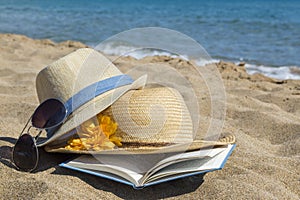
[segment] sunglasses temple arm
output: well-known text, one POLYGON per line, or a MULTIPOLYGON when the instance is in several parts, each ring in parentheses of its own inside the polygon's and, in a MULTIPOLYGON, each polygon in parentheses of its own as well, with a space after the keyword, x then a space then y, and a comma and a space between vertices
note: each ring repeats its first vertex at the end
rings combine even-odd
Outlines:
POLYGON ((28 125, 32 117, 32 115, 28 120, 22 131, 21 130, 20 136, 21 136, 28 125))
POLYGON ((43 130, 39 130, 41 131, 35 136, 35 139, 36 141, 41 134, 43 130))

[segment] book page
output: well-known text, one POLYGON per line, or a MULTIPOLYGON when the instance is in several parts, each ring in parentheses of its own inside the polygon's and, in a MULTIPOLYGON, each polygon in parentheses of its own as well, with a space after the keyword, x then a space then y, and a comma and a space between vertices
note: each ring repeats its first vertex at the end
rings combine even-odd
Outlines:
POLYGON ((220 166, 220 162, 222 163, 232 146, 233 145, 228 145, 228 147, 223 147, 211 149, 204 149, 196 151, 181 153, 176 155, 172 154, 132 155, 103 155, 99 156, 83 155, 64 164, 78 169, 92 170, 95 173, 107 172, 108 173, 114 174, 127 180, 137 186, 141 186, 145 183, 168 176, 194 171, 216 168, 220 166))
POLYGON ((83 155, 76 158, 68 162, 63 164, 71 167, 78 170, 78 169, 93 170, 94 173, 99 172, 99 175, 102 171, 117 175, 120 177, 122 177, 131 182, 137 186, 140 186, 139 183, 144 174, 158 162, 174 154, 167 153, 169 154, 153 154, 145 155, 141 154, 123 155, 83 155))
POLYGON ((211 158, 222 152, 228 148, 226 147, 221 147, 219 148, 207 149, 203 149, 196 151, 182 153, 172 156, 160 161, 147 172, 141 180, 143 182, 149 177, 161 169, 173 164, 190 160, 193 160, 198 159, 196 160, 207 158, 205 157, 211 158))
POLYGON ((158 162, 167 158, 174 155, 175 153, 171 154, 167 153, 169 154, 163 153, 165 154, 143 154, 113 155, 94 155, 95 158, 102 163, 110 165, 118 166, 122 166, 122 167, 140 174, 145 174, 158 163, 158 162))
POLYGON ((102 163, 97 159, 92 156, 88 155, 82 155, 75 159, 66 163, 66 165, 76 168, 91 170, 95 172, 97 171, 101 171, 110 173, 115 174, 131 182, 136 186, 140 185, 138 183, 140 179, 141 179, 143 175, 128 169, 121 166, 110 165, 108 164, 102 163))
POLYGON ((224 163, 224 160, 226 160, 227 156, 234 146, 235 145, 228 145, 228 147, 218 152, 215 156, 211 157, 208 156, 200 158, 196 158, 191 160, 184 160, 184 161, 169 165, 163 168, 155 173, 143 182, 143 183, 147 183, 158 179, 176 174, 180 174, 194 172, 208 170, 218 169, 222 168, 222 164, 224 163))

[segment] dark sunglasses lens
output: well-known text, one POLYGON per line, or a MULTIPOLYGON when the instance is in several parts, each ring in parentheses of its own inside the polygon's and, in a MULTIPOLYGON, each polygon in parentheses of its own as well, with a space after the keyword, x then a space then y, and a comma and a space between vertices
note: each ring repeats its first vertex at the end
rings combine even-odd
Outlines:
POLYGON ((38 151, 33 138, 29 134, 25 134, 21 136, 16 143, 13 152, 13 160, 16 166, 21 170, 29 172, 36 168, 38 161, 38 151))
POLYGON ((66 116, 66 109, 63 103, 60 101, 56 99, 51 99, 44 101, 35 111, 32 117, 32 125, 37 128, 48 128, 56 126, 62 122, 66 116))

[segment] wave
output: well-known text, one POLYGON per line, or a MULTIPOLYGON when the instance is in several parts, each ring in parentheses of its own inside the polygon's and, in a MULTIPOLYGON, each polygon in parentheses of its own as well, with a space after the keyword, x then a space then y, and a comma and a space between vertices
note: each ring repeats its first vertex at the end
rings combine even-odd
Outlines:
POLYGON ((180 55, 170 52, 158 49, 145 48, 141 48, 140 46, 133 45, 123 41, 115 41, 113 42, 100 44, 94 47, 95 49, 100 51, 107 55, 120 56, 130 56, 137 59, 141 59, 148 56, 168 56, 174 58, 178 58, 178 57, 182 59, 187 60, 189 59, 187 55, 180 55))
MULTIPOLYGON (((185 60, 189 60, 188 55, 179 55, 169 52, 164 51, 157 49, 147 49, 139 48, 138 46, 134 46, 130 44, 122 42, 116 42, 112 43, 108 43, 99 45, 94 48, 108 55, 121 56, 129 56, 133 57, 137 59, 141 59, 148 56, 168 56, 174 58, 180 58, 185 60)), ((289 79, 300 80, 300 66, 284 66, 274 67, 263 65, 248 63, 246 63, 245 66, 246 69, 249 74, 253 74, 258 73, 263 74, 269 77, 284 80, 289 79)), ((222 60, 219 58, 213 58, 210 60, 199 60, 195 62, 200 66, 203 66, 210 63, 217 63, 222 60)), ((239 64, 241 62, 234 62, 235 64, 239 64)), ((227 61, 233 59, 223 59, 227 61)))
POLYGON ((251 64, 246 63, 245 67, 246 67, 248 73, 251 74, 260 73, 270 77, 283 80, 290 79, 300 80, 300 67, 296 66, 287 66, 273 67, 261 65, 257 65, 251 64))

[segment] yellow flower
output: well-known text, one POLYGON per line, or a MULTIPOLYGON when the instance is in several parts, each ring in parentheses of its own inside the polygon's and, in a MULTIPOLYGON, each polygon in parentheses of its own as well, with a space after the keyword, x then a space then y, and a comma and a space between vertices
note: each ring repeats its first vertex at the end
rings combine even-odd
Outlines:
POLYGON ((80 129, 78 132, 78 136, 81 138, 73 138, 68 141, 68 145, 65 148, 69 150, 93 150, 97 151, 105 149, 112 149, 116 146, 122 146, 121 138, 116 136, 115 133, 118 127, 118 124, 112 120, 109 116, 100 114, 98 114, 95 118, 88 120, 80 125, 80 129))
POLYGON ((121 138, 120 138, 116 136, 115 137, 115 133, 118 127, 118 124, 115 122, 108 116, 100 114, 98 114, 97 117, 98 121, 100 125, 100 127, 102 131, 109 139, 112 142, 116 145, 118 146, 122 146, 121 142, 121 138))

